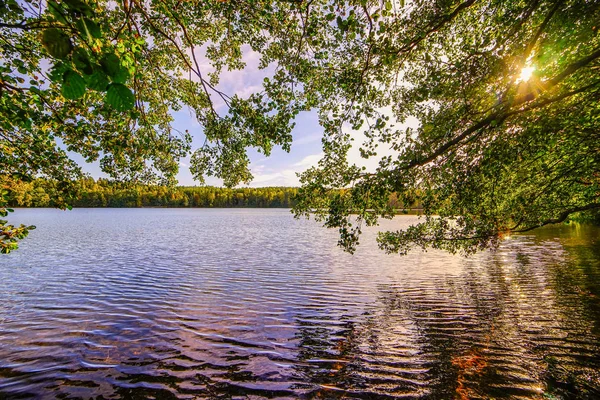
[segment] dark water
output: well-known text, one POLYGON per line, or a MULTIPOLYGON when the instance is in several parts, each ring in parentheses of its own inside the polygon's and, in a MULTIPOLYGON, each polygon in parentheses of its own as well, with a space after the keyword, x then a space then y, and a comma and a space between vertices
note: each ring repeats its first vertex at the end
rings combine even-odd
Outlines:
MULTIPOLYGON (((408 398, 450 399, 455 398, 600 398, 600 230, 582 226, 564 226, 506 240, 498 252, 480 254, 468 259, 436 252, 416 252, 405 257, 383 255, 377 248, 369 231, 356 255, 350 256, 336 248, 336 232, 323 229, 311 221, 294 221, 287 210, 80 209, 69 212, 50 210, 18 210, 14 217, 39 226, 13 255, 0 257, 0 398, 158 398, 360 398, 365 399, 408 398)), ((383 223, 383 228, 402 228, 416 217, 403 217, 383 223)))

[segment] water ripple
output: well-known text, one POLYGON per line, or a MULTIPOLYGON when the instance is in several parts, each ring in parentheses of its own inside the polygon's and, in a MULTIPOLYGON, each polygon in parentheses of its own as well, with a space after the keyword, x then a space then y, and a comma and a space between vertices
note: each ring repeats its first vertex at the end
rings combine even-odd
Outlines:
MULTIPOLYGON (((382 255, 374 243, 374 231, 368 231, 358 254, 351 256, 335 248, 336 234, 308 221, 294 221, 286 210, 79 210, 59 215, 55 210, 17 210, 23 221, 39 225, 16 253, 0 258, 0 398, 252 398, 438 399, 457 398, 600 398, 600 264, 599 230, 565 227, 514 238, 494 253, 483 253, 466 259, 437 252, 415 253, 402 257, 382 255)), ((414 216, 384 222, 384 228, 396 229, 409 223, 414 216)))

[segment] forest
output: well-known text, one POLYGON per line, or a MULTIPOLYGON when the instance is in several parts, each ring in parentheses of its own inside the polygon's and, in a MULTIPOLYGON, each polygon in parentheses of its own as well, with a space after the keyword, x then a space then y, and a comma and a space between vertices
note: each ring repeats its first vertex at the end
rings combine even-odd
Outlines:
MULTIPOLYGON (((69 204, 75 207, 107 207, 111 208, 132 207, 187 207, 210 208, 290 208, 295 206, 298 188, 293 187, 229 188, 209 186, 181 186, 173 187, 153 185, 135 185, 103 179, 84 178, 77 181, 73 189, 77 194, 73 199, 69 199, 69 204)), ((5 180, 1 182, 7 193, 8 206, 15 207, 60 207, 63 200, 59 194, 60 190, 57 186, 57 182, 44 179, 35 179, 29 182, 5 180)), ((390 196, 389 206, 398 209, 402 207, 395 194, 390 196)))
MULTIPOLYGON (((297 189, 287 187, 239 188, 234 189, 208 186, 186 187, 182 186, 172 187, 153 185, 134 185, 110 181, 105 179, 84 178, 76 182, 75 189, 77 194, 70 204, 74 207, 210 207, 220 208, 233 207, 289 208, 294 205, 293 197, 296 195, 297 189)), ((29 182, 12 182, 8 187, 8 202, 11 207, 56 207, 61 205, 56 202, 58 189, 55 182, 42 179, 36 179, 29 182)))

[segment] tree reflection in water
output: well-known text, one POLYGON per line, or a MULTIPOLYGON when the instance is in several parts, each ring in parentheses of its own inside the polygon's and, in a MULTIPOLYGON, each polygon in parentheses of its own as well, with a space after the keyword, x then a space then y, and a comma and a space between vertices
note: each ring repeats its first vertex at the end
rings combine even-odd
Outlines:
POLYGON ((600 251, 597 228, 581 228, 582 232, 560 231, 574 228, 564 227, 557 230, 514 238, 495 253, 476 256, 465 260, 464 273, 459 276, 409 277, 399 283, 379 285, 379 300, 358 318, 342 314, 298 316, 299 364, 295 367, 299 378, 308 384, 296 387, 308 390, 307 398, 395 398, 399 397, 440 399, 457 398, 541 398, 546 396, 562 398, 600 398, 600 298, 600 251), (311 383, 318 388, 310 392, 311 383))

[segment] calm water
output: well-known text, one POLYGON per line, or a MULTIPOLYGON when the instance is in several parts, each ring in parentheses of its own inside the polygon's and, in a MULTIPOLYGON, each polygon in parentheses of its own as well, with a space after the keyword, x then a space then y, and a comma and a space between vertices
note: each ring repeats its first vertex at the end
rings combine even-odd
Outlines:
MULTIPOLYGON (((310 221, 295 221, 287 210, 81 209, 70 212, 18 209, 14 219, 39 225, 16 253, 0 257, 0 398, 252 398, 433 398, 600 398, 600 231, 591 227, 564 226, 510 239, 496 253, 483 253, 467 259, 438 252, 415 252, 405 257, 383 255, 376 247, 373 231, 366 234, 361 248, 353 257, 336 248, 337 234, 310 221)), ((381 223, 387 230, 405 226, 417 217, 402 217, 381 223)))

